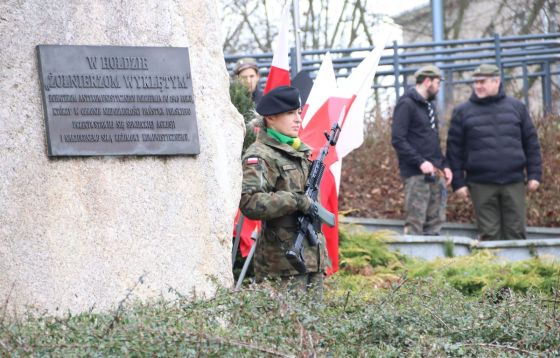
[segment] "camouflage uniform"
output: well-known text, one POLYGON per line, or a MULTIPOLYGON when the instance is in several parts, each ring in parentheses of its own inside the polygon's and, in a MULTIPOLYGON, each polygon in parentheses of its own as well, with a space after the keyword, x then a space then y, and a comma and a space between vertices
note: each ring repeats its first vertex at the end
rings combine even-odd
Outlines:
MULTIPOLYGON (((298 271, 293 268, 285 257, 285 253, 292 245, 297 229, 297 214, 308 209, 311 203, 303 196, 305 183, 308 175, 311 163, 308 158, 312 150, 302 143, 298 151, 289 145, 281 143, 266 134, 265 130, 261 129, 255 142, 248 148, 243 157, 243 174, 242 195, 240 203, 240 208, 243 214, 249 218, 263 221, 262 233, 257 244, 254 259, 255 276, 258 283, 266 277, 271 278, 284 278, 298 275, 298 271)), ((310 248, 308 241, 304 239, 304 258, 309 273, 324 273, 326 253, 324 237, 319 235, 319 245, 310 248)))
POLYGON ((415 175, 404 179, 405 195, 405 205, 406 217, 404 229, 405 234, 424 235, 438 235, 446 219, 447 189, 443 178, 434 177, 433 181, 426 181, 426 175, 415 175))

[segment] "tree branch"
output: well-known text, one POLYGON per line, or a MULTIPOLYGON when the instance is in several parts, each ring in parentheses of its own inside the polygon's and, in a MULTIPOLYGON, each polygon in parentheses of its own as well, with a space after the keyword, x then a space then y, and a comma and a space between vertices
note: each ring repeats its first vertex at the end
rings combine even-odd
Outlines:
POLYGON ((343 16, 347 5, 349 0, 345 0, 340 15, 336 24, 335 29, 330 41, 329 48, 332 48, 334 44, 335 39, 338 33, 340 26, 340 25, 343 21, 343 16))

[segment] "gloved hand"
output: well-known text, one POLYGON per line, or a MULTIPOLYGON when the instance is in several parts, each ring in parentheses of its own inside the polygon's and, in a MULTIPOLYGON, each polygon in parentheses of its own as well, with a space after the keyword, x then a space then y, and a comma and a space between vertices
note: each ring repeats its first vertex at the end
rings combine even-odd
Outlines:
POLYGON ((305 214, 308 214, 314 202, 306 195, 305 194, 301 194, 293 193, 295 199, 297 204, 297 210, 305 214))

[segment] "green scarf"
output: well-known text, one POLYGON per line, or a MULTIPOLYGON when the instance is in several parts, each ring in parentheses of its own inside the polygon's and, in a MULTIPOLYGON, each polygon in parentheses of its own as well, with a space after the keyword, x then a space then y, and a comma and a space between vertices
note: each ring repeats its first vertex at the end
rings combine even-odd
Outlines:
POLYGON ((275 139, 284 144, 287 144, 291 146, 295 149, 298 150, 300 147, 302 142, 301 141, 298 137, 293 137, 287 136, 271 128, 267 128, 267 134, 271 137, 275 139))

